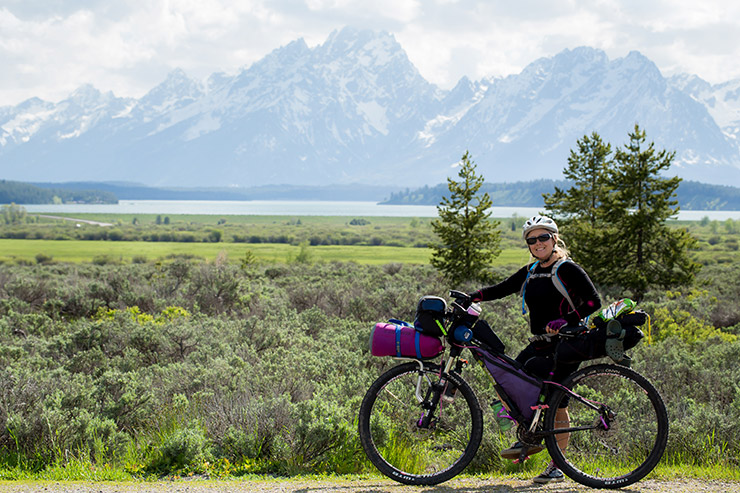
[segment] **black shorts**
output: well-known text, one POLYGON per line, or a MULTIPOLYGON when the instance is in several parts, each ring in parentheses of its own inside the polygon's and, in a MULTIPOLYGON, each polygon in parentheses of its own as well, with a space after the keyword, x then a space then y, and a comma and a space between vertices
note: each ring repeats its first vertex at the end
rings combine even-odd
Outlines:
MULTIPOLYGON (((556 343, 547 343, 537 342, 530 344, 522 350, 516 358, 524 367, 526 371, 544 380, 549 380, 561 383, 579 368, 581 362, 558 362, 555 368, 554 351, 556 347, 556 343)), ((561 402, 560 407, 567 407, 569 399, 566 398, 561 402)))

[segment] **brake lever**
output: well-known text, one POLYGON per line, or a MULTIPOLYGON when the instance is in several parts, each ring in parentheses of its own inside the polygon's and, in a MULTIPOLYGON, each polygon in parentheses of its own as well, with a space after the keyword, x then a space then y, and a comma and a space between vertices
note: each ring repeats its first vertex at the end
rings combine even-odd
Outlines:
POLYGON ((454 303, 461 307, 463 310, 467 310, 467 309, 473 302, 471 297, 466 293, 460 291, 454 290, 450 290, 449 295, 455 299, 454 303))

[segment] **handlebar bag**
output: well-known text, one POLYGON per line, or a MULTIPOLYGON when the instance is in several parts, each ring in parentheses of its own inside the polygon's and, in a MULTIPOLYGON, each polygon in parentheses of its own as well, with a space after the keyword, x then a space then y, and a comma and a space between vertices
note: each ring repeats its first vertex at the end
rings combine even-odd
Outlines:
POLYGON ((432 336, 420 332, 405 322, 395 323, 389 322, 385 323, 377 323, 371 332, 370 339, 371 355, 376 356, 387 356, 404 357, 420 359, 427 359, 436 357, 443 351, 444 347, 439 337, 432 336))
POLYGON ((447 307, 446 301, 442 298, 434 296, 424 296, 418 301, 414 325, 415 329, 424 334, 440 337, 438 336, 446 335, 445 318, 447 307))

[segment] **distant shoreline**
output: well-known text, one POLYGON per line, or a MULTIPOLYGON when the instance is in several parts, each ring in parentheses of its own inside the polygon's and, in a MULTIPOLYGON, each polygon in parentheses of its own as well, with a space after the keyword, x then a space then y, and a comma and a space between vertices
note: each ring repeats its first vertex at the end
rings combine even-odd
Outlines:
MULTIPOLYGON (((430 205, 391 205, 368 201, 332 201, 304 200, 290 201, 286 200, 222 201, 202 200, 198 201, 184 200, 122 200, 117 204, 31 204, 23 206, 28 213, 72 217, 76 214, 113 214, 228 215, 299 216, 400 217, 437 217, 437 207, 430 205)), ((680 210, 677 220, 701 220, 706 217, 712 220, 740 220, 740 211, 700 211, 680 210)), ((544 211, 544 207, 526 207, 492 207, 492 216, 498 218, 521 217, 532 216, 544 211)))
MULTIPOLYGON (((16 195, 15 200, 11 200, 12 193, 0 194, 0 202, 14 202, 18 204, 50 204, 51 200, 33 202, 52 190, 67 197, 62 202, 69 205, 74 201, 82 203, 115 203, 115 200, 102 200, 103 197, 114 197, 118 202, 128 200, 223 201, 249 202, 256 201, 335 201, 344 202, 361 201, 374 202, 386 205, 411 205, 436 206, 449 191, 446 183, 413 188, 390 185, 385 186, 356 184, 316 186, 270 185, 241 188, 206 187, 202 188, 159 188, 136 184, 95 182, 43 183, 26 184, 6 182, 0 183, 10 189, 22 190, 31 187, 24 196, 29 200, 19 200, 21 196, 16 195), (29 193, 35 187, 38 194, 29 193)), ((523 207, 544 208, 543 195, 551 193, 557 188, 565 189, 571 185, 569 181, 540 179, 526 182, 483 183, 480 193, 488 193, 494 205, 502 207, 523 207)), ((682 181, 676 192, 676 199, 680 208, 684 210, 731 211, 740 210, 740 188, 726 185, 714 185, 691 181, 682 181)))

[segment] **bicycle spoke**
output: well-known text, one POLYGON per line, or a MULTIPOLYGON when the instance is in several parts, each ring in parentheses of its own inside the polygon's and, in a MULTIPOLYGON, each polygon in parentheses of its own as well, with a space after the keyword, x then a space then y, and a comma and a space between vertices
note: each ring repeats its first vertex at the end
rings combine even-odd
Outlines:
MULTIPOLYGON (((644 378, 631 370, 611 365, 602 365, 585 369, 574 376, 574 383, 570 386, 575 393, 592 402, 600 402, 608 406, 598 411, 573 397, 566 401, 557 396, 553 405, 561 405, 567 401, 571 427, 591 427, 590 431, 572 431, 566 450, 551 450, 553 457, 566 474, 585 484, 597 487, 616 487, 631 484, 650 472, 662 455, 667 437, 667 418, 663 404, 657 392, 644 378)), ((555 447, 555 439, 551 438, 547 446, 555 447)), ((553 418, 547 423, 553 426, 553 418)))
MULTIPOLYGON (((480 441, 482 418, 477 400, 469 387, 459 389, 453 402, 441 402, 434 411, 433 418, 428 428, 419 428, 420 417, 430 414, 418 401, 416 395, 419 372, 418 367, 406 365, 405 369, 390 371, 375 383, 363 402, 360 415, 360 433, 367 455, 380 470, 394 479, 413 484, 435 484, 448 479, 461 471, 473 457, 480 441)), ((426 396, 435 377, 425 374, 422 381, 421 395, 426 396)))

